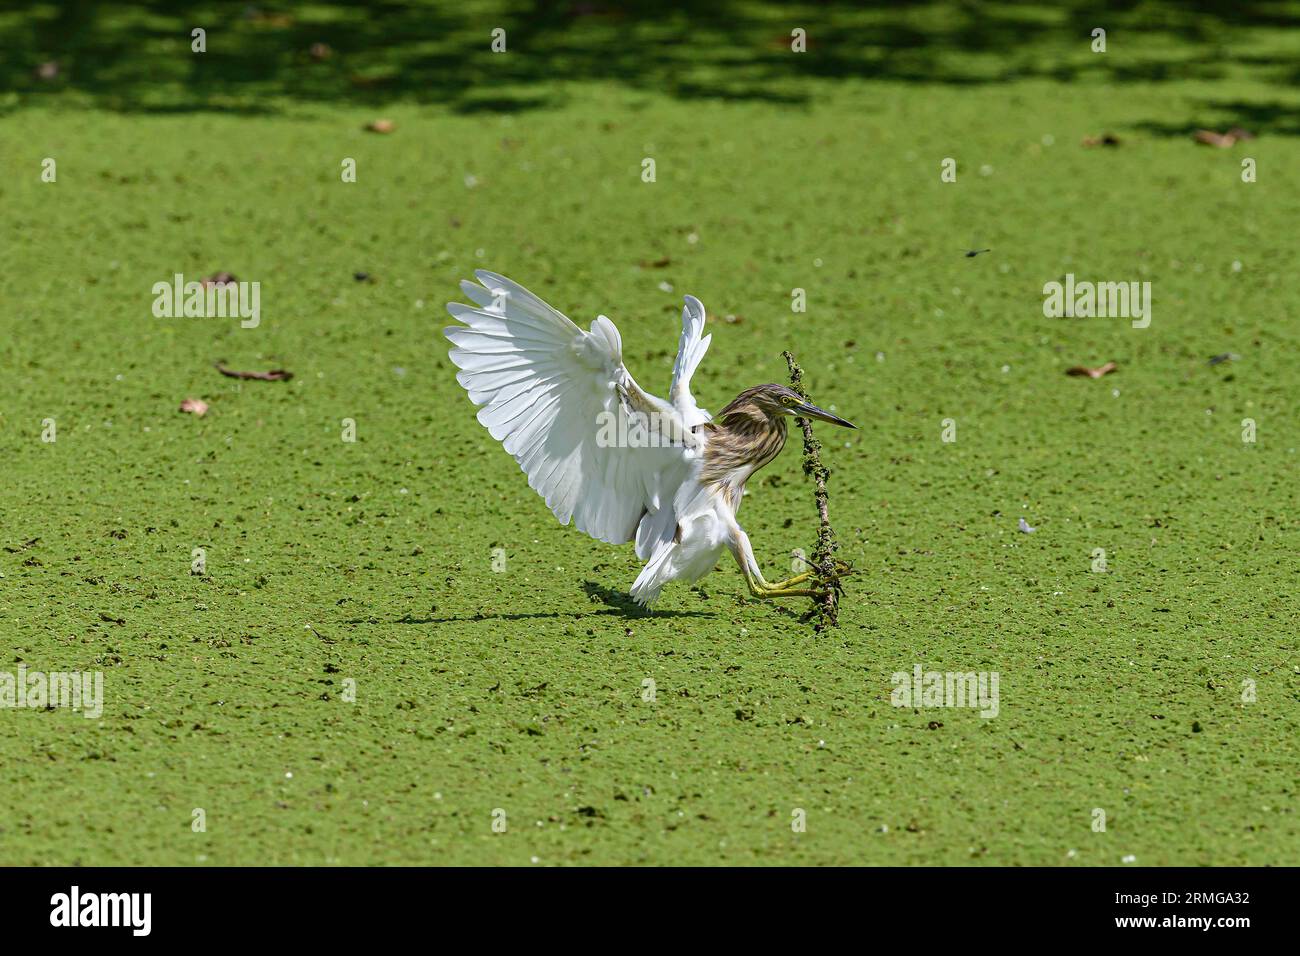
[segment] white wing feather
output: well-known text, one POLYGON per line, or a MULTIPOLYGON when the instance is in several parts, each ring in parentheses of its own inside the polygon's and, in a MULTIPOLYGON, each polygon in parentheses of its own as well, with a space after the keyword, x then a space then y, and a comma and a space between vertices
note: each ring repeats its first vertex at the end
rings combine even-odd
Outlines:
MULTIPOLYGON (((456 378, 479 408, 478 419, 516 460, 559 521, 606 542, 621 543, 637 538, 637 553, 644 559, 676 530, 672 515, 675 491, 689 473, 696 441, 682 419, 689 406, 670 404, 641 390, 623 365, 619 331, 607 317, 598 316, 587 332, 524 288, 496 273, 476 271, 479 284, 463 282, 460 288, 475 305, 448 304, 449 314, 466 325, 443 330, 453 346, 448 355, 460 370, 456 378), (626 442, 601 443, 597 435, 613 421, 625 436, 631 413, 659 411, 663 432, 671 433, 683 444, 625 448, 626 442)), ((684 374, 674 371, 674 391, 679 380, 689 398, 689 377, 708 343, 692 337, 693 361, 677 357, 684 374)))
POLYGON ((690 390, 690 381, 711 342, 711 335, 702 336, 706 318, 705 306, 696 298, 687 294, 682 316, 683 326, 674 367, 669 398, 689 428, 710 420, 711 416, 697 405, 690 390))

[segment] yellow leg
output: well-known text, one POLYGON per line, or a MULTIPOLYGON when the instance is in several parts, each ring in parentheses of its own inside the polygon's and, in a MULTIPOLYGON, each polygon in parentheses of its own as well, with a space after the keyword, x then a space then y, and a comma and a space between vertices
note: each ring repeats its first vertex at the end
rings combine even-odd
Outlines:
POLYGON ((772 583, 762 582, 768 589, 788 589, 807 580, 813 575, 813 571, 809 570, 794 576, 784 581, 772 583))
POLYGON ((789 597, 819 597, 823 592, 814 589, 788 587, 793 583, 798 583, 811 575, 811 571, 786 581, 775 584, 769 584, 758 574, 751 573, 746 569, 745 578, 750 591, 755 597, 766 598, 789 597))
POLYGON ((823 595, 824 591, 811 588, 800 588, 792 586, 805 582, 812 577, 814 572, 810 570, 794 576, 784 581, 770 584, 764 579, 746 534, 736 526, 733 531, 734 541, 732 547, 733 555, 745 578, 751 594, 759 598, 802 597, 817 598, 823 595))

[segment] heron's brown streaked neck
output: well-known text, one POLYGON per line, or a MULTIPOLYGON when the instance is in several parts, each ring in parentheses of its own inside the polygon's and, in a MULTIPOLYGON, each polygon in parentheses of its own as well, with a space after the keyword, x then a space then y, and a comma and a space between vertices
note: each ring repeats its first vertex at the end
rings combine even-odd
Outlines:
POLYGON ((722 409, 715 420, 707 425, 709 436, 704 453, 700 480, 707 484, 724 482, 738 493, 747 478, 778 455, 787 439, 787 426, 783 415, 770 413, 755 402, 747 391, 722 409))

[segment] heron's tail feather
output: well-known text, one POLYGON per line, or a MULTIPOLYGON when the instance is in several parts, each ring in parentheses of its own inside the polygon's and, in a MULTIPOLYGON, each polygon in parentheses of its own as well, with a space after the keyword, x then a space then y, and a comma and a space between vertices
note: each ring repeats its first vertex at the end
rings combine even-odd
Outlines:
POLYGON ((650 607, 658 600, 665 585, 676 576, 672 560, 677 547, 670 542, 667 546, 660 548, 643 568, 630 589, 631 597, 643 607, 650 607))

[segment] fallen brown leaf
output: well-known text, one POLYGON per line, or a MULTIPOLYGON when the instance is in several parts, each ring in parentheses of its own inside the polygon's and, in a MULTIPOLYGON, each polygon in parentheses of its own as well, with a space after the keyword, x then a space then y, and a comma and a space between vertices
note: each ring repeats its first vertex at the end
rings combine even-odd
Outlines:
POLYGON ((1097 367, 1074 366, 1066 370, 1066 375, 1077 376, 1084 376, 1096 379, 1100 378, 1113 371, 1117 370, 1117 365, 1114 361, 1110 361, 1101 366, 1097 367))
POLYGON ((388 119, 378 119, 370 122, 365 128, 368 131, 384 134, 392 133, 395 129, 395 123, 388 119))
POLYGON ((285 29, 292 26, 295 22, 294 15, 263 11, 251 6, 245 10, 245 19, 252 23, 265 27, 275 29, 285 29))
POLYGON ((655 260, 643 260, 639 263, 642 268, 664 268, 670 266, 672 261, 668 255, 655 260))
POLYGON ((1202 144, 1212 146, 1218 148, 1228 148, 1235 144, 1236 138, 1230 134, 1221 134, 1212 130, 1198 129, 1194 135, 1195 141, 1202 144))
POLYGON ((1194 135, 1195 142, 1219 148, 1229 148, 1238 142, 1256 138, 1253 134, 1239 127, 1234 127, 1221 134, 1216 131, 1199 128, 1194 135))
POLYGON ((293 372, 281 369, 275 369, 264 372, 233 370, 225 366, 223 362, 217 361, 213 366, 223 375, 234 378, 248 380, 279 381, 287 381, 293 377, 293 372))
MULTIPOLYGON (((789 51, 792 47, 792 43, 793 37, 788 33, 780 33, 771 37, 768 42, 768 46, 773 49, 777 49, 789 51)), ((816 38, 812 36, 805 36, 804 41, 805 49, 810 50, 815 49, 817 45, 816 38)))
POLYGON ((370 76, 359 74, 354 74, 349 77, 349 81, 353 86, 364 89, 374 88, 386 85, 392 83, 396 78, 391 75, 376 75, 370 76))
POLYGON ((190 398, 186 398, 180 403, 179 412, 192 413, 199 417, 204 416, 209 408, 208 404, 200 399, 190 398))
POLYGON ((608 20, 616 20, 621 19, 627 15, 615 5, 608 6, 595 2, 579 2, 571 5, 568 15, 574 19, 585 18, 608 20))

